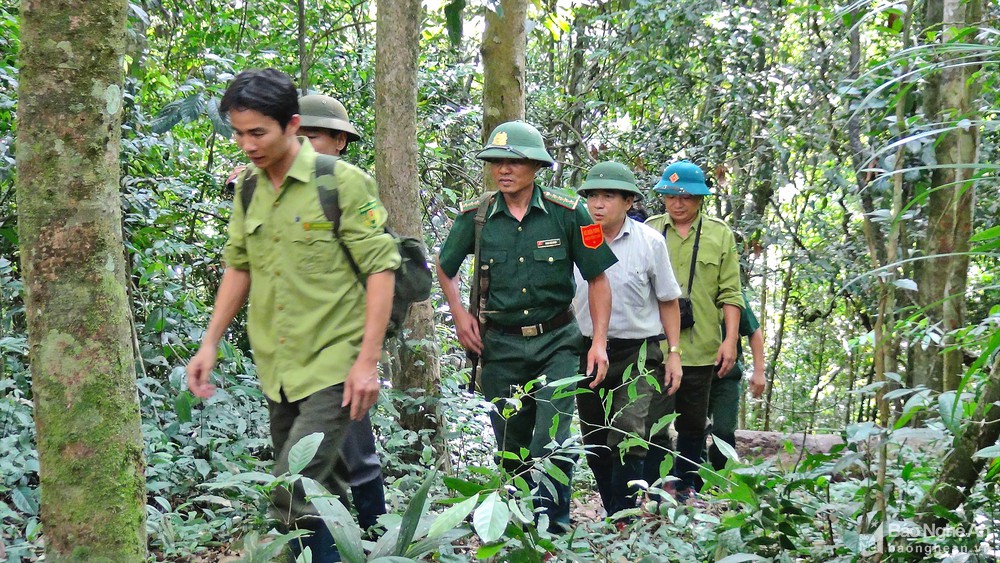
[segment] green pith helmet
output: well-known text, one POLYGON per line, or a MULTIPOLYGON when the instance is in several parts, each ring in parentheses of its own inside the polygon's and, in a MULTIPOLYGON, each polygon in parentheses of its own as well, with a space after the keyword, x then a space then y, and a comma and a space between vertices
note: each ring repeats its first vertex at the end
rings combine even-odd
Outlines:
POLYGON ((345 132, 347 136, 347 142, 360 141, 360 136, 349 120, 348 114, 344 105, 333 97, 322 95, 307 95, 299 98, 300 126, 305 127, 321 128, 345 132))
POLYGON ((699 196, 712 195, 706 183, 704 173, 700 167, 689 161, 678 161, 667 166, 663 173, 661 180, 654 186, 654 192, 663 195, 692 195, 699 196))
POLYGON ((590 190, 609 190, 621 192, 641 199, 643 195, 637 186, 634 174, 628 167, 621 163, 610 161, 605 161, 594 165, 590 170, 585 181, 577 191, 582 196, 586 198, 590 190))
POLYGON ((491 133, 487 144, 477 155, 478 159, 490 161, 496 159, 524 159, 537 161, 549 167, 554 164, 554 160, 546 150, 542 136, 534 127, 522 121, 510 121, 498 125, 491 133))

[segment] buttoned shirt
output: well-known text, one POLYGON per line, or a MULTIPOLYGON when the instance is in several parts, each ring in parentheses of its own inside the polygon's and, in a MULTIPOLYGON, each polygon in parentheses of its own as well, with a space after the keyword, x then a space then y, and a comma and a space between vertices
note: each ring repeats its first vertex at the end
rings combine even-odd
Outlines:
MULTIPOLYGON (((306 138, 299 137, 300 149, 279 189, 275 191, 265 172, 252 166, 239 178, 224 256, 227 267, 249 271, 251 278, 247 329, 258 374, 265 395, 280 402, 282 389, 288 401, 297 401, 327 387, 344 382, 359 352, 364 330, 366 292, 345 257, 319 202, 315 173, 316 153, 306 138), (243 180, 249 174, 258 174, 257 187, 246 212, 240 203, 243 180)), ((383 229, 387 214, 378 198, 374 180, 355 166, 340 160, 334 169, 342 216, 339 234, 364 275, 399 268, 400 258, 394 238, 383 229)))
MULTIPOLYGON (((481 261, 489 267, 490 276, 485 314, 488 320, 508 326, 524 326, 544 322, 569 309, 575 294, 574 263, 587 281, 595 278, 617 260, 604 240, 584 242, 582 229, 594 224, 581 199, 557 190, 544 190, 536 185, 533 189, 528 209, 520 221, 514 218, 501 194, 497 194, 492 203, 481 236, 481 261)), ((446 276, 455 277, 466 255, 474 253, 476 201, 463 205, 440 252, 439 263, 446 276)))
MULTIPOLYGON (((677 299, 682 293, 675 279, 665 241, 661 234, 649 227, 630 218, 626 217, 621 229, 614 239, 607 242, 619 261, 606 271, 610 283, 612 295, 612 306, 608 334, 608 338, 625 339, 637 339, 653 337, 663 333, 663 327, 659 314, 659 302, 677 299)), ((582 334, 589 337, 593 336, 593 326, 588 304, 588 288, 577 270, 577 289, 574 301, 574 311, 582 334)))
POLYGON ((714 364, 716 355, 722 342, 722 332, 720 328, 720 312, 725 303, 743 309, 744 301, 741 291, 738 254, 732 230, 722 221, 700 213, 683 238, 674 227, 672 219, 666 214, 650 217, 645 223, 665 237, 675 276, 682 288, 683 293, 691 297, 695 326, 681 330, 682 366, 709 366, 714 364), (693 283, 687 288, 695 241, 700 222, 702 229, 693 283))

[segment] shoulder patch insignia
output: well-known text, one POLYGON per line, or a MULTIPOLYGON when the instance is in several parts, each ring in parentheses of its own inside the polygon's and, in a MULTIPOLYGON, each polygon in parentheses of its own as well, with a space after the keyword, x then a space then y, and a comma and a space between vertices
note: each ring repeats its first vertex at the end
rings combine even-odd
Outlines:
POLYGON ((598 224, 590 224, 592 225, 580 226, 581 231, 582 241, 585 247, 591 249, 597 249, 604 241, 603 232, 601 226, 598 224))
POLYGON ((568 209, 575 210, 582 201, 580 197, 557 191, 543 190, 543 195, 545 199, 568 209))
POLYGON ((459 212, 463 214, 478 209, 480 203, 480 199, 476 197, 476 199, 464 201, 459 204, 459 212))

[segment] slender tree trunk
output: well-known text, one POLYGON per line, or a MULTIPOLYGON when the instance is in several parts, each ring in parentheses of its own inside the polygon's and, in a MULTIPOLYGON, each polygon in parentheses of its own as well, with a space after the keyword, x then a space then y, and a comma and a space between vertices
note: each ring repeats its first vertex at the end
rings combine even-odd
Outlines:
POLYGON ((297 0, 297 23, 298 27, 297 34, 297 41, 300 71, 300 91, 302 96, 308 94, 309 83, 308 74, 309 64, 306 46, 307 39, 306 37, 307 33, 305 11, 305 0, 297 0))
POLYGON ((524 0, 499 0, 502 15, 490 9, 486 9, 486 24, 481 49, 484 70, 483 103, 483 119, 482 142, 486 143, 489 133, 500 123, 525 117, 525 61, 527 34, 526 27, 528 1, 524 0))
MULTIPOLYGON (((944 67, 939 73, 928 78, 925 96, 925 111, 930 121, 955 127, 941 135, 934 146, 938 168, 933 170, 925 210, 928 222, 923 254, 932 258, 921 265, 918 289, 918 302, 923 307, 931 328, 937 330, 940 338, 926 347, 914 346, 916 374, 914 381, 936 389, 950 390, 957 388, 962 370, 962 350, 954 347, 953 331, 965 325, 965 295, 969 261, 968 254, 975 195, 974 169, 962 166, 978 162, 979 133, 976 101, 978 97, 977 66, 958 66, 958 55, 946 54, 941 56, 944 67), (968 125, 961 125, 963 119, 968 121, 968 125)), ((964 28, 981 20, 983 0, 929 0, 927 4, 928 25, 940 24, 940 40, 944 45, 953 40, 965 43, 975 41, 975 33, 955 38, 964 28)))
POLYGON ((17 163, 17 198, 22 269, 26 283, 26 303, 41 485, 41 510, 47 560, 144 561, 146 557, 144 460, 130 331, 119 194, 119 147, 127 3, 123 0, 34 0, 21 3, 21 68, 19 88, 17 163))
POLYGON ((775 339, 774 349, 771 360, 766 372, 767 388, 763 419, 763 431, 770 431, 770 426, 772 405, 772 401, 776 372, 782 346, 785 329, 788 305, 792 287, 792 272, 794 269, 790 264, 787 269, 782 289, 782 302, 779 317, 779 321, 775 339))
MULTIPOLYGON (((418 46, 422 16, 420 0, 401 0, 379 4, 377 10, 376 53, 376 149, 375 170, 381 197, 390 214, 389 222, 394 230, 400 234, 422 238, 422 207, 418 187, 416 119, 418 46)), ((430 300, 412 305, 399 345, 398 356, 399 369, 393 374, 393 387, 430 398, 438 394, 440 375, 432 306, 430 300)), ((445 453, 437 402, 423 400, 418 407, 401 412, 400 425, 405 429, 414 431, 431 430, 434 444, 439 454, 445 453)), ((438 455, 440 459, 447 460, 447 455, 438 455)))

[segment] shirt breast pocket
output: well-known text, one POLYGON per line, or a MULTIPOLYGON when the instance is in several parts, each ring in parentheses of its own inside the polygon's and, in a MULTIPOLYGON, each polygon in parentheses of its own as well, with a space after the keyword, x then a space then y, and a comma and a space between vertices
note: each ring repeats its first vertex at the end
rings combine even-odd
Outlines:
POLYGON ((346 258, 336 253, 343 253, 331 230, 308 230, 293 227, 291 238, 291 250, 289 258, 293 260, 295 266, 305 273, 327 273, 333 271, 335 260, 346 258))
MULTIPOLYGON (((721 261, 721 257, 718 253, 712 252, 699 252, 697 259, 697 263, 694 284, 697 284, 700 276, 705 281, 715 284, 717 284, 721 261)), ((684 281, 686 283, 686 277, 684 281)))
POLYGON ((256 219, 246 218, 244 222, 244 237, 247 254, 252 268, 261 268, 266 258, 266 248, 263 222, 256 219))
POLYGON ((555 247, 534 250, 533 255, 535 266, 530 278, 540 287, 547 288, 559 287, 572 274, 568 272, 569 262, 567 258, 567 251, 565 247, 555 247))

